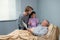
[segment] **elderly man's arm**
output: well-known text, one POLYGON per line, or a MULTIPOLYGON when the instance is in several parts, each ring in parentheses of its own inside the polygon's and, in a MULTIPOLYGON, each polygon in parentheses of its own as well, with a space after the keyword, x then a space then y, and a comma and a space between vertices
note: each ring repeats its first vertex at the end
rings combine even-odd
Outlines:
POLYGON ((27 28, 27 30, 32 33, 33 33, 33 29, 35 28, 27 28))

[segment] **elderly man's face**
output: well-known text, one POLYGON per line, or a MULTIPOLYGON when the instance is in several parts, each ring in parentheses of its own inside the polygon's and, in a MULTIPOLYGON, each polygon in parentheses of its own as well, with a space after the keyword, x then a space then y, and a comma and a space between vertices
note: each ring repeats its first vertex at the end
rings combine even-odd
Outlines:
POLYGON ((43 26, 47 26, 49 23, 48 24, 47 20, 45 20, 40 24, 43 26))

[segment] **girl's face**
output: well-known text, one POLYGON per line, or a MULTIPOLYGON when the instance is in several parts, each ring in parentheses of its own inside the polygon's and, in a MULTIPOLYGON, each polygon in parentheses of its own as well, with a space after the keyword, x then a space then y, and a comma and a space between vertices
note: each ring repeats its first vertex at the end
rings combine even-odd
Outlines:
POLYGON ((30 17, 35 18, 36 16, 36 14, 34 14, 30 17))

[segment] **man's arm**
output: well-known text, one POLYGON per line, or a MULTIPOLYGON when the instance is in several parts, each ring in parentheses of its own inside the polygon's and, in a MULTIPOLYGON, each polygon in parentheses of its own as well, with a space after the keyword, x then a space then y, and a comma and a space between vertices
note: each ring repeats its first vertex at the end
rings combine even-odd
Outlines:
POLYGON ((32 33, 33 33, 33 28, 27 28, 28 31, 32 33))

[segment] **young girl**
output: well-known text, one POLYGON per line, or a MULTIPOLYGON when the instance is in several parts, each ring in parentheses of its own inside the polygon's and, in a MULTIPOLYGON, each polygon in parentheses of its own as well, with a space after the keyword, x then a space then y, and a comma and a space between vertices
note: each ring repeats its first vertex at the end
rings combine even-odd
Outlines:
POLYGON ((19 20, 18 18, 18 23, 19 29, 25 29, 23 24, 22 21, 28 25, 28 23, 29 17, 31 13, 33 10, 34 9, 30 6, 26 6, 25 10, 22 16, 20 14, 19 20))
POLYGON ((37 27, 38 23, 38 19, 36 17, 36 13, 33 11, 31 14, 31 18, 29 20, 28 24, 29 28, 36 27, 37 27))

